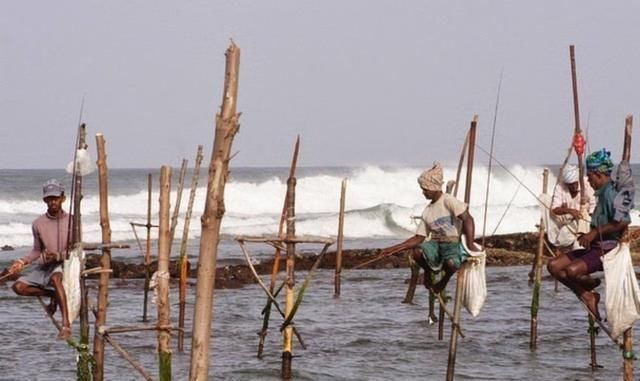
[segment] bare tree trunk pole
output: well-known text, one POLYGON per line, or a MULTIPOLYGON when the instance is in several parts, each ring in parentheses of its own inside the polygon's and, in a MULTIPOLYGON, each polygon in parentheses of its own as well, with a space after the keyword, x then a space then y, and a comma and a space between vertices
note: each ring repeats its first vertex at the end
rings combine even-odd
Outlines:
MULTIPOLYGON (((630 328, 623 332, 623 355, 624 381, 634 381, 634 364, 635 356, 633 350, 633 340, 632 336, 633 328, 630 328)), ((625 120, 625 130, 622 161, 630 161, 632 133, 633 119, 632 115, 628 115, 625 120)), ((625 234, 626 236, 628 233, 628 229, 625 234)))
POLYGON ((183 228, 183 233, 180 250, 179 271, 180 271, 179 290, 179 320, 178 341, 178 351, 183 352, 184 332, 185 318, 186 296, 187 283, 189 264, 187 253, 187 246, 189 234, 189 229, 193 206, 195 198, 199 177, 201 163, 203 158, 202 150, 203 146, 199 144, 197 151, 192 179, 191 189, 183 228))
MULTIPOLYGON (((76 181, 74 189, 75 193, 73 197, 74 201, 73 212, 73 243, 74 245, 82 241, 81 215, 82 187, 82 176, 76 173, 76 181)), ((89 331, 88 308, 88 291, 87 293, 85 278, 81 276, 80 281, 81 294, 80 323, 80 343, 87 345, 89 342, 89 331)), ((84 123, 81 126, 80 136, 78 149, 87 149, 86 138, 86 127, 84 123)), ((82 272, 84 269, 84 263, 82 263, 82 272)))
MULTIPOLYGON (((454 316, 452 324, 448 361, 446 380, 451 381, 454 379, 457 344, 458 330, 460 319, 460 313, 462 301, 462 287, 465 274, 465 267, 463 263, 458 271, 457 275, 454 308, 454 316)), ((476 130, 479 116, 475 115, 471 123, 469 133, 469 140, 467 162, 467 171, 465 183, 465 194, 464 199, 465 203, 470 204, 471 188, 473 169, 476 135, 476 130)))
MULTIPOLYGON (((170 209, 171 173, 171 168, 167 166, 162 166, 160 176, 159 217, 158 265, 157 276, 157 288, 158 296, 157 301, 158 321, 158 325, 166 327, 170 325, 169 282, 170 278, 169 271, 169 259, 170 253, 171 235, 169 219, 170 209)), ((159 378, 162 381, 171 381, 171 365, 170 332, 168 329, 160 329, 157 334, 158 342, 159 378)))
MULTIPOLYGON (((108 294, 109 272, 101 272, 99 279, 97 310, 97 314, 95 319, 94 334, 94 352, 95 366, 93 374, 95 381, 102 381, 104 378, 104 339, 99 333, 98 327, 106 325, 108 298, 108 294)), ((100 222, 102 233, 102 244, 110 244, 111 240, 111 232, 109 219, 108 202, 108 175, 105 146, 105 141, 102 133, 96 134, 96 141, 98 156, 97 164, 99 176, 100 216, 100 222)), ((102 248, 102 254, 100 262, 102 269, 106 270, 111 268, 111 252, 109 248, 102 248)))
POLYGON ((336 263, 335 273, 334 278, 334 296, 339 297, 341 292, 341 282, 342 260, 343 237, 344 223, 345 203, 347 180, 343 179, 341 186, 340 208, 339 213, 338 233, 337 238, 336 263))
POLYGON ((214 144, 209 170, 206 199, 204 213, 201 219, 202 230, 197 275, 197 282, 193 323, 194 324, 191 351, 190 381, 208 381, 209 359, 209 345, 213 315, 213 302, 215 283, 215 275, 220 226, 225 211, 224 200, 224 191, 227 179, 230 154, 233 139, 239 128, 238 120, 239 116, 236 112, 240 50, 232 41, 226 53, 225 81, 221 113, 217 117, 214 144))
MULTIPOLYGON (((286 264, 285 299, 286 303, 285 310, 285 316, 289 317, 293 309, 295 298, 295 243, 291 242, 295 237, 295 195, 296 177, 289 177, 287 184, 287 200, 288 204, 287 213, 287 238, 286 251, 287 255, 286 264)), ((286 380, 290 380, 292 375, 293 339, 293 327, 290 323, 283 331, 282 373, 282 378, 286 380)))
POLYGON ((143 313, 142 322, 148 322, 147 316, 148 297, 151 274, 150 268, 151 262, 151 239, 150 235, 151 227, 151 207, 152 185, 152 174, 148 173, 148 190, 147 209, 146 240, 146 247, 144 263, 145 263, 145 273, 144 294, 143 313))
MULTIPOLYGON (((534 270, 534 280, 531 310, 530 337, 529 347, 532 352, 537 348, 537 318, 539 306, 539 296, 541 283, 542 269, 542 257, 544 249, 544 236, 546 227, 544 225, 543 219, 540 217, 539 225, 538 244, 534 262, 535 263, 534 270)), ((548 190, 548 176, 549 172, 546 167, 543 172, 543 193, 546 194, 548 190)))
POLYGON ((169 253, 171 254, 175 232, 178 220, 180 207, 181 204, 182 194, 184 187, 184 182, 186 174, 187 169, 188 161, 187 159, 183 159, 181 168, 179 176, 179 180, 178 185, 176 196, 176 200, 171 221, 170 230, 169 253))

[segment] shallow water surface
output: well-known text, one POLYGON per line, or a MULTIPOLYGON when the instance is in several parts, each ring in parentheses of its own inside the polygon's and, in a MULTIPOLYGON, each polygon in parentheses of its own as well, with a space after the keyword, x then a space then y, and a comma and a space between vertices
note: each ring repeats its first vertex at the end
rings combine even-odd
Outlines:
MULTIPOLYGON (((413 305, 402 304, 406 287, 404 280, 410 275, 408 269, 356 270, 343 272, 342 295, 339 299, 333 298, 333 271, 318 270, 294 321, 308 348, 304 350, 294 340, 294 380, 444 380, 446 372, 449 337, 449 324, 443 341, 437 341, 437 326, 427 323, 427 295, 423 288, 418 291, 413 305)), ((622 378, 622 356, 618 348, 603 334, 597 337, 598 362, 604 368, 591 372, 586 314, 571 293, 562 288, 556 294, 550 281, 543 282, 539 315, 539 339, 537 352, 531 353, 528 347, 530 323, 531 288, 527 284, 528 267, 488 268, 488 298, 480 315, 475 319, 463 310, 462 326, 465 337, 458 340, 456 380, 616 380, 622 378)), ((264 360, 256 359, 258 332, 262 323, 260 312, 266 299, 258 285, 251 285, 239 290, 216 290, 213 329, 210 354, 210 380, 280 380, 281 338, 277 329, 283 319, 272 314, 272 326, 266 340, 264 360)), ((0 380, 75 380, 75 351, 55 339, 55 331, 35 299, 14 296, 8 284, 0 286, 0 301, 3 307, 0 321, 3 349, 0 353, 0 380)), ((111 280, 108 324, 114 326, 138 325, 142 314, 142 281, 111 280)), ((157 374, 155 333, 149 331, 113 335, 155 378, 157 374)), ((106 380, 137 380, 142 379, 130 365, 107 346, 105 374, 106 380)), ((190 335, 185 338, 185 354, 175 351, 177 339, 171 338, 174 349, 172 367, 174 380, 188 380, 190 335)), ((172 316, 177 320, 177 287, 172 284, 172 316)), ((189 292, 187 327, 191 326, 193 287, 189 292)), ((155 305, 149 305, 149 317, 156 319, 155 305)), ((453 291, 455 278, 449 283, 449 291, 453 291)), ((297 282, 301 283, 305 274, 299 274, 297 282)), ((77 336, 78 326, 75 322, 73 334, 77 336)), ((91 297, 95 299, 95 289, 91 289, 91 297)))

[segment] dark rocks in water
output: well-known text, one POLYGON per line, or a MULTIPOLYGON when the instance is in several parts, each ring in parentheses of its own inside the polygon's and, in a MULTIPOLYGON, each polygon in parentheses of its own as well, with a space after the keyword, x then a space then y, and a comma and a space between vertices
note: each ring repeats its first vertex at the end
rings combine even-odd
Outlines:
MULTIPOLYGON (((538 233, 516 233, 512 234, 485 237, 485 244, 487 251, 487 266, 531 266, 537 247, 538 233)), ((216 271, 215 287, 219 289, 230 288, 240 288, 247 284, 257 283, 249 267, 245 264, 218 267, 216 271)), ((135 263, 129 261, 112 261, 112 278, 129 279, 145 279, 145 267, 141 262, 135 263)), ((382 249, 355 249, 351 250, 343 250, 343 269, 350 269, 379 255, 382 249)), ((380 259, 363 267, 369 269, 407 268, 408 264, 406 252, 380 259)), ((302 258, 296 258, 296 270, 303 271, 309 270, 317 258, 317 254, 302 253, 302 258)), ((319 267, 325 269, 335 269, 336 255, 335 251, 326 253, 319 267)), ((263 275, 271 273, 273 258, 255 265, 258 274, 263 275)), ((179 275, 176 260, 171 260, 169 267, 172 282, 176 282, 179 275)), ((91 254, 87 258, 86 268, 99 267, 99 255, 91 254)), ((192 267, 189 271, 189 278, 196 278, 198 272, 192 267)), ((640 263, 640 257, 635 253, 631 253, 635 264, 640 263)), ((151 274, 157 270, 157 260, 151 263, 151 274)), ((283 259, 280 263, 280 271, 285 271, 285 262, 283 259)), ((634 249, 637 245, 632 245, 632 252, 634 249)), ((91 277, 97 278, 97 274, 91 277)))
POLYGON ((0 248, 1 251, 13 251, 14 249, 14 247, 5 244, 1 247, 0 248))

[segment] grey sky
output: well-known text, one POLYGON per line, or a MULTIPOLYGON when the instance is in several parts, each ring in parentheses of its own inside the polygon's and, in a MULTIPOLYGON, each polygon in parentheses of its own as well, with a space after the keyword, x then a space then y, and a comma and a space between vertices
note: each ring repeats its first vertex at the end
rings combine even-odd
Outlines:
MULTIPOLYGON (((240 133, 236 137, 233 151, 240 151, 231 166, 287 166, 296 134, 302 135, 301 165, 429 165, 435 159, 454 163, 472 115, 480 114, 478 144, 489 146, 498 79, 503 68, 504 74, 496 138, 496 155, 506 163, 550 163, 562 161, 571 137, 573 116, 568 45, 576 45, 583 128, 588 130, 592 150, 607 145, 617 158, 620 154, 625 115, 633 112, 639 124, 640 56, 640 2, 634 1, 302 1, 4 1, 0 2, 0 168, 51 168, 64 166, 71 158, 80 101, 86 95, 84 121, 88 124, 91 148, 95 153, 95 132, 106 134, 109 167, 157 167, 163 164, 178 166, 183 156, 192 161, 197 144, 204 144, 208 163, 213 137, 214 115, 221 103, 225 51, 232 37, 241 49, 240 80, 238 108, 242 113, 240 133)), ((634 152, 640 156, 636 137, 634 152)))

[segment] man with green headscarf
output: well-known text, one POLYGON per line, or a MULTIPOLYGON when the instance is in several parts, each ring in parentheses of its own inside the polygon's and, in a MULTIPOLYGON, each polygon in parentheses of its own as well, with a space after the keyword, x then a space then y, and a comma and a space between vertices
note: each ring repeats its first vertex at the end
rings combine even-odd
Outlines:
POLYGON ((599 319, 598 305, 600 295, 592 290, 600 284, 600 280, 592 278, 590 274, 603 270, 602 256, 616 247, 625 230, 631 221, 629 213, 633 206, 633 187, 630 167, 627 161, 621 162, 618 169, 618 175, 615 183, 611 178, 611 173, 614 166, 610 158, 611 153, 604 148, 587 156, 586 160, 587 176, 589 183, 595 191, 597 203, 592 216, 589 232, 578 237, 578 242, 583 248, 559 255, 548 263, 548 270, 554 277, 573 291, 595 317, 599 319))

